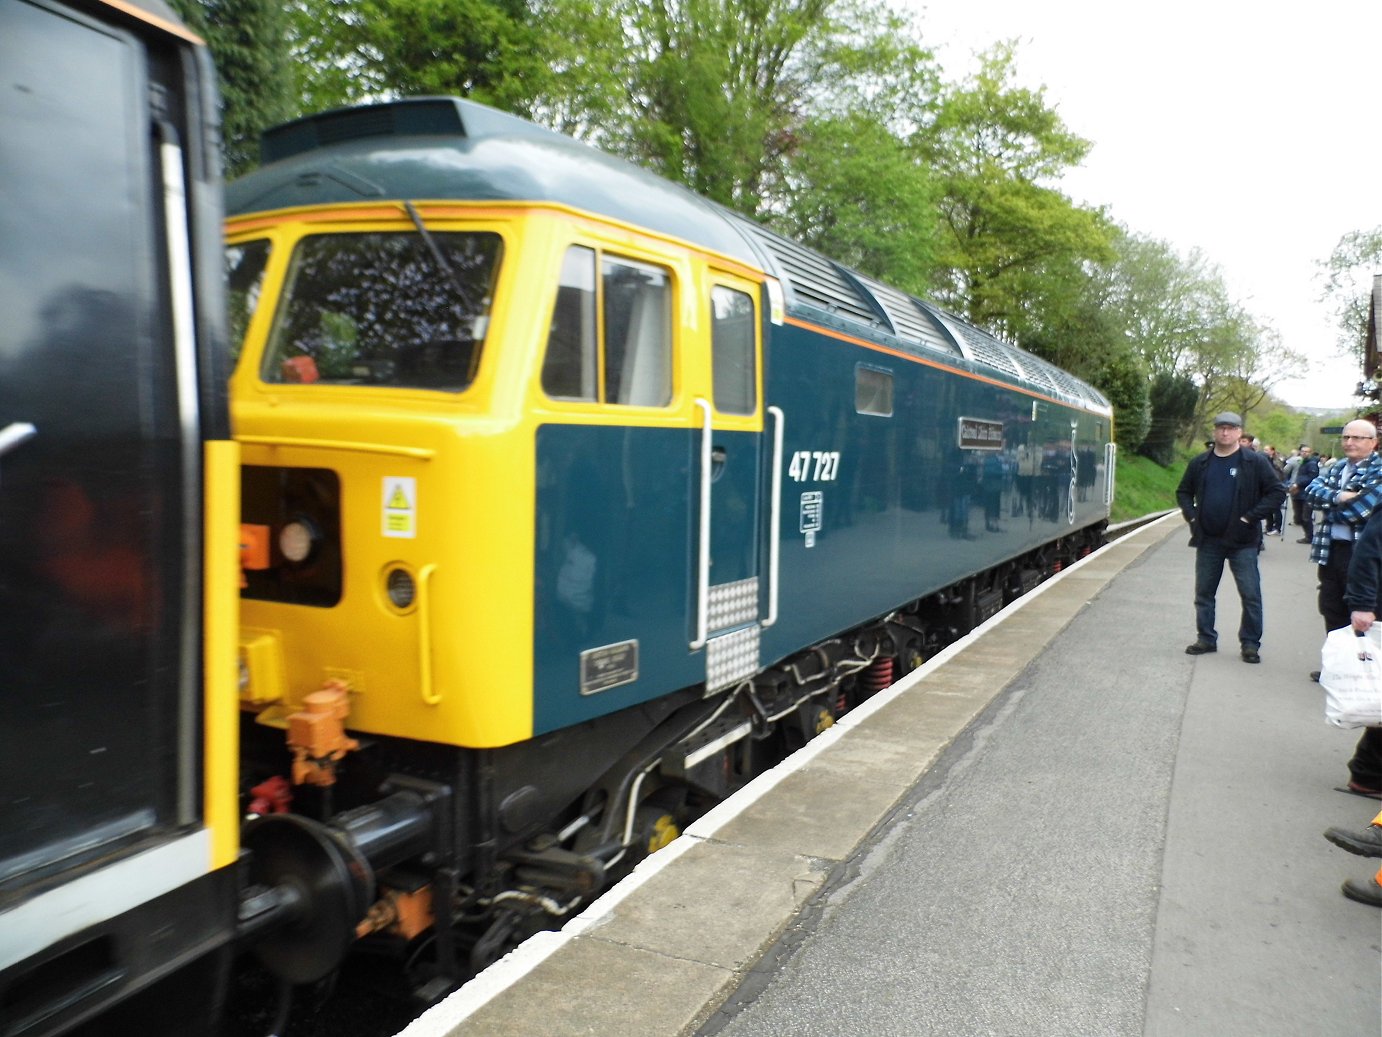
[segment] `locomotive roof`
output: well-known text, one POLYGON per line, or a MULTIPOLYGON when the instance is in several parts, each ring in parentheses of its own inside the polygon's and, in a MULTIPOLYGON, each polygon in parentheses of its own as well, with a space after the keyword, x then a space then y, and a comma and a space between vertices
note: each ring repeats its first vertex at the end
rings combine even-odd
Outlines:
POLYGON ((457 98, 421 98, 321 113, 271 129, 263 137, 264 167, 227 186, 227 212, 232 215, 267 209, 385 199, 547 201, 603 214, 690 242, 756 266, 758 260, 710 202, 647 171, 577 141, 500 111, 457 98))
POLYGON ((510 114, 458 98, 410 99, 319 113, 270 129, 262 140, 264 166, 227 186, 226 208, 229 215, 293 207, 389 200, 544 201, 609 216, 734 258, 775 275, 784 285, 788 309, 813 321, 911 353, 994 372, 1080 406, 1108 413, 1109 402, 1091 387, 1049 363, 974 328, 931 304, 865 277, 649 171, 510 114))

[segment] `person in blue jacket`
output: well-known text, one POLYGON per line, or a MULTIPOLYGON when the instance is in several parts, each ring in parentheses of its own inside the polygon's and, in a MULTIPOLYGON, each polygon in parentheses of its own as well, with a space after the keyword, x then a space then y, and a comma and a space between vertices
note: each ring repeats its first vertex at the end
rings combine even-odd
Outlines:
POLYGON ((1239 446, 1242 419, 1234 412, 1222 412, 1215 417, 1212 447, 1190 461, 1176 491, 1177 502, 1191 529, 1191 546, 1196 547, 1195 607, 1197 639, 1184 650, 1192 656, 1216 652, 1215 601, 1225 561, 1233 574, 1241 602, 1241 616, 1238 634, 1242 661, 1258 664, 1264 620, 1258 559, 1262 521, 1284 503, 1286 489, 1265 455, 1239 446))

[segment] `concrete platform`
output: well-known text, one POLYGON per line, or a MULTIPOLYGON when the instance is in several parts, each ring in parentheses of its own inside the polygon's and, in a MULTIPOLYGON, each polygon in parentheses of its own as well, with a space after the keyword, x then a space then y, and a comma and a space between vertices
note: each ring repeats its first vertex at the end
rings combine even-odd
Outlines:
POLYGON ((1370 803, 1328 791, 1323 774, 1339 782, 1351 733, 1325 730, 1321 709, 1263 709, 1262 686, 1277 683, 1284 701, 1319 701, 1303 676, 1322 636, 1305 547, 1271 538, 1262 562, 1268 601, 1262 667, 1244 666, 1232 650, 1238 605, 1228 576, 1219 596, 1225 651, 1193 661, 1179 651, 1193 638, 1190 553, 1172 540, 1184 531, 1174 514, 1085 559, 845 718, 801 752, 710 813, 561 931, 536 937, 403 1031, 406 1037, 543 1035, 859 1034, 1370 1034, 1382 1032, 1382 914, 1340 898, 1336 883, 1369 867, 1322 842, 1318 832, 1329 823, 1367 823, 1370 803), (1138 709, 1098 711, 1114 691, 1140 695, 1138 709), (1271 789, 1274 774, 1311 792, 1286 810, 1290 788, 1271 789), (1249 894, 1220 916, 1227 880, 1249 894), (1277 1007, 1270 990, 1304 984, 1302 994, 1277 1007), (969 787, 954 777, 970 768, 993 773, 969 787), (1116 594, 1100 595, 1131 566, 1139 570, 1116 594), (1053 713, 1062 687, 1082 696, 1053 713), (1115 787, 1080 790, 1090 778, 1115 787))

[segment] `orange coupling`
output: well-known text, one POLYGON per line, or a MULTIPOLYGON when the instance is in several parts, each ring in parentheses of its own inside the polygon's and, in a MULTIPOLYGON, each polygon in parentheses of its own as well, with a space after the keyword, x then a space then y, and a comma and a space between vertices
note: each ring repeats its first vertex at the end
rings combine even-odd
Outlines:
POLYGON ((295 785, 311 784, 324 787, 334 784, 336 764, 349 752, 357 749, 360 743, 345 733, 345 720, 349 710, 348 685, 343 681, 333 679, 326 682, 321 689, 305 697, 302 710, 288 716, 287 743, 293 754, 293 781, 295 785))
POLYGON ((426 886, 412 892, 386 890, 357 925, 356 938, 363 938, 373 933, 384 932, 410 940, 431 927, 434 923, 431 888, 426 886))

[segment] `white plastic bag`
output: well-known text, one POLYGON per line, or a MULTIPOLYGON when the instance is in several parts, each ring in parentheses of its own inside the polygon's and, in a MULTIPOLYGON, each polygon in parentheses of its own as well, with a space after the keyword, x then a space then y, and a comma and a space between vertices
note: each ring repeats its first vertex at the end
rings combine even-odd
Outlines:
POLYGON ((1347 728, 1363 726, 1382 727, 1382 631, 1376 623, 1365 636, 1359 636, 1350 626, 1330 631, 1322 647, 1320 683, 1326 694, 1325 711, 1327 721, 1335 726, 1347 728))

